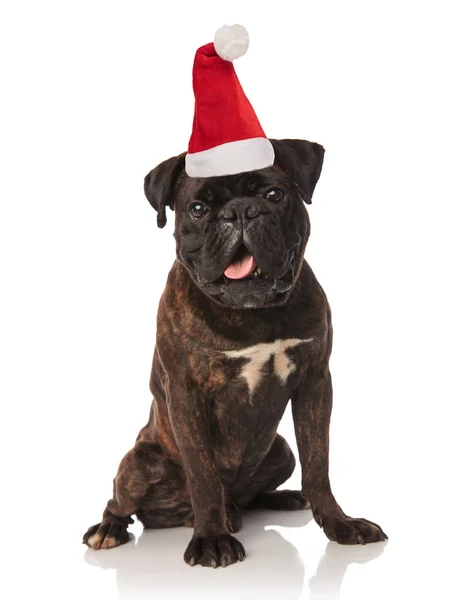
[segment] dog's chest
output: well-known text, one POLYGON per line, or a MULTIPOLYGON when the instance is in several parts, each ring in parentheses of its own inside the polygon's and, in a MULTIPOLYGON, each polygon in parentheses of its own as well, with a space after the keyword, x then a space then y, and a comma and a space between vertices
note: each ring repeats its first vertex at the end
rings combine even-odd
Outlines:
POLYGON ((246 463, 256 465, 267 452, 289 400, 295 380, 295 374, 299 374, 300 364, 297 359, 302 355, 301 347, 310 343, 312 339, 289 338, 224 352, 224 364, 222 368, 225 373, 225 385, 215 392, 213 396, 211 426, 214 437, 214 448, 221 474, 227 482, 231 482, 239 471, 240 466, 246 463))
POLYGON ((291 376, 297 370, 297 365, 291 350, 301 345, 310 343, 313 339, 288 338, 290 339, 279 339, 270 343, 263 343, 239 349, 224 352, 225 356, 232 361, 237 361, 239 366, 235 370, 235 379, 241 380, 246 384, 248 396, 252 398, 260 387, 270 379, 274 378, 281 387, 286 387, 291 376))

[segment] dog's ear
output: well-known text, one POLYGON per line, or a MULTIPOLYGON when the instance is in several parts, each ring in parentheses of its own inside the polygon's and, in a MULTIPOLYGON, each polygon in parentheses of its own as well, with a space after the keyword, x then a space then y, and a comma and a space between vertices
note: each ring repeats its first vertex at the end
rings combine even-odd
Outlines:
POLYGON ((277 140, 271 139, 275 153, 275 162, 288 172, 292 178, 294 185, 298 188, 299 194, 307 204, 311 204, 311 199, 316 185, 319 179, 321 173, 325 149, 319 144, 305 140, 289 139, 277 140))
POLYGON ((168 206, 174 211, 174 194, 180 179, 184 173, 185 157, 185 153, 181 154, 164 161, 156 167, 145 177, 144 184, 145 195, 150 203, 157 212, 157 225, 161 228, 165 226, 167 220, 166 215, 166 207, 168 206))

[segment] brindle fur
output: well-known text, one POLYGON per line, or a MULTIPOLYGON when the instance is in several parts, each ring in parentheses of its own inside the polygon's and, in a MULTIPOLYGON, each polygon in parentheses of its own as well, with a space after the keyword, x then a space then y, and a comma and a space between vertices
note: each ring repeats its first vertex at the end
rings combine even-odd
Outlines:
MULTIPOLYGON (((374 542, 388 539, 379 526, 364 519, 353 519, 344 514, 332 494, 328 475, 329 427, 332 404, 332 383, 328 364, 332 346, 332 325, 328 302, 310 267, 302 257, 309 234, 309 222, 301 198, 308 202, 320 173, 321 159, 306 172, 284 153, 284 164, 257 173, 207 180, 192 180, 183 175, 183 155, 160 165, 155 172, 155 205, 160 226, 165 222, 165 205, 174 206, 177 213, 176 232, 178 258, 171 269, 158 311, 157 336, 150 385, 154 398, 148 423, 140 432, 135 445, 122 460, 114 482, 113 498, 108 502, 101 523, 90 528, 83 541, 95 549, 112 547, 128 541, 127 528, 134 513, 146 528, 194 526, 194 534, 184 556, 189 565, 224 566, 245 558, 244 547, 231 535, 241 527, 241 510, 252 507, 285 510, 305 509, 310 503, 315 519, 330 539, 346 544, 374 542), (288 185, 293 199, 286 215, 288 225, 302 238, 292 290, 280 301, 270 299, 265 306, 246 309, 230 308, 204 292, 199 286, 194 273, 181 254, 190 228, 183 206, 189 196, 226 194, 223 204, 246 182, 256 195, 262 177, 288 185), (246 358, 230 358, 223 352, 290 338, 310 340, 285 351, 296 367, 284 383, 274 374, 272 356, 264 367, 262 378, 251 395, 240 373, 246 358), (286 441, 276 431, 290 399, 302 471, 302 491, 276 490, 292 475, 296 460, 286 441), (300 170, 304 178, 294 179, 300 170)), ((277 140, 276 156, 283 154, 277 140)))

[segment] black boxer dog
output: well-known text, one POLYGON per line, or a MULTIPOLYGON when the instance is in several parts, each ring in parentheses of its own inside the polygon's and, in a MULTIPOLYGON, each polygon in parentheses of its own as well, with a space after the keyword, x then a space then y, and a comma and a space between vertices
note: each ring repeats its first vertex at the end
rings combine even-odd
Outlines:
POLYGON ((329 479, 329 428, 332 405, 332 383, 328 364, 332 346, 332 326, 328 299, 303 256, 311 227, 305 205, 310 203, 323 163, 324 149, 318 144, 300 140, 272 140, 276 159, 272 167, 236 175, 205 178, 189 178, 184 171, 185 154, 164 161, 145 177, 145 195, 156 210, 159 227, 166 224, 166 207, 176 211, 175 237, 177 253, 158 309, 157 334, 150 385, 154 397, 148 423, 140 432, 134 447, 124 456, 114 481, 113 498, 109 500, 101 522, 88 530, 83 541, 93 549, 110 548, 128 542, 127 528, 134 513, 146 528, 189 526, 195 530, 183 557, 189 565, 226 566, 244 558, 244 548, 232 534, 240 529, 242 511, 253 507, 284 510, 312 508, 314 518, 330 539, 343 544, 364 544, 388 539, 379 526, 365 519, 346 516, 333 496, 329 479), (290 399, 302 472, 302 491, 276 490, 295 470, 294 454, 276 429, 290 399))

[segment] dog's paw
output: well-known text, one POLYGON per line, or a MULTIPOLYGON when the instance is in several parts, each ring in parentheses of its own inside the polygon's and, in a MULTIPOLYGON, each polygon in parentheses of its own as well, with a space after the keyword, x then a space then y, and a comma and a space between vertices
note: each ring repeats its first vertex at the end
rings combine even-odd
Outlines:
POLYGON ((330 540, 335 541, 341 544, 351 545, 356 544, 363 544, 388 540, 388 538, 379 525, 362 518, 358 519, 347 517, 334 518, 324 517, 320 517, 316 519, 319 525, 323 528, 324 532, 330 540))
POLYGON ((221 535, 205 537, 193 537, 188 546, 185 552, 184 557, 185 562, 192 566, 199 564, 203 566, 209 566, 215 568, 220 567, 225 567, 236 562, 244 560, 245 554, 244 546, 233 536, 226 534, 221 535))
POLYGON ((95 550, 112 548, 127 543, 129 540, 127 529, 124 525, 109 523, 111 522, 104 522, 90 527, 83 537, 83 543, 95 550))
POLYGON ((273 510, 283 510, 287 511, 302 510, 309 508, 310 504, 299 490, 275 490, 277 491, 265 492, 260 492, 253 500, 250 505, 250 508, 261 508, 273 510))

